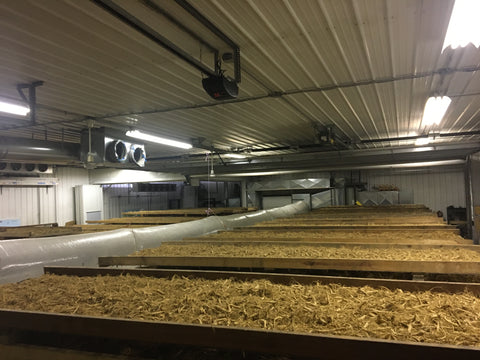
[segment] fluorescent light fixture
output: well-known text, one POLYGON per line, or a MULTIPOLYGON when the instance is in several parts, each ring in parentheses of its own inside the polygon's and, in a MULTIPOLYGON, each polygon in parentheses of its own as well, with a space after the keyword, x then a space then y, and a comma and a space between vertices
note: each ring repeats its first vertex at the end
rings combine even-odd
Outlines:
POLYGON ((134 131, 127 131, 126 134, 127 136, 147 141, 170 146, 186 149, 191 149, 192 145, 187 143, 181 142, 160 137, 144 133, 137 130, 132 130, 134 131))
POLYGON ((443 46, 442 51, 449 46, 451 46, 453 50, 459 46, 463 47, 467 46, 471 41, 475 47, 480 47, 480 23, 478 16, 480 13, 480 1, 476 0, 456 0, 453 8, 443 46))
POLYGON ((434 147, 430 146, 421 146, 417 148, 414 148, 413 151, 415 152, 419 152, 434 151, 435 149, 434 147))
POLYGON ((450 98, 446 96, 441 97, 431 97, 427 100, 424 111, 422 121, 423 126, 439 125, 447 109, 451 102, 450 98))
POLYGON ((222 155, 229 158, 240 159, 245 159, 246 157, 245 155, 234 153, 229 153, 222 155))
POLYGON ((13 104, 1 101, 0 102, 0 111, 12 114, 24 116, 28 114, 30 111, 29 107, 18 105, 13 104))
POLYGON ((421 138, 417 138, 415 142, 416 147, 417 146, 421 146, 429 144, 430 140, 428 137, 423 137, 421 138))

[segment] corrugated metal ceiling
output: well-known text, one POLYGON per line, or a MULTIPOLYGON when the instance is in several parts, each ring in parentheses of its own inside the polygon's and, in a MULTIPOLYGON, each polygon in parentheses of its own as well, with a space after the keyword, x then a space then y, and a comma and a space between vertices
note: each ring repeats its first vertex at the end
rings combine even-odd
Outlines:
MULTIPOLYGON (((211 99, 202 88, 200 72, 117 19, 91 1, 60 0, 26 1, 0 0, 1 26, 0 98, 19 100, 16 84, 41 80, 45 82, 37 91, 38 112, 37 125, 0 117, 1 135, 58 141, 79 142, 79 131, 86 126, 86 119, 94 118, 97 125, 122 129, 134 128, 183 141, 195 139, 197 143, 223 150, 292 147, 316 142, 314 125, 334 125, 340 134, 353 142, 352 149, 412 145, 413 141, 395 141, 360 144, 361 140, 399 137, 422 133, 420 122, 426 98, 434 94, 452 96, 452 103, 437 133, 480 131, 480 50, 472 46, 440 53, 453 4, 453 0, 222 0, 197 0, 190 3, 201 13, 240 46, 242 78, 239 99, 220 103, 211 99)), ((114 0, 117 4, 208 66, 213 67, 213 57, 209 49, 168 21, 155 8, 165 11, 224 53, 230 49, 171 0, 134 1, 130 0, 114 0)), ((147 153, 153 157, 180 155, 185 153, 162 146, 148 146, 147 153)), ((479 142, 479 136, 436 138, 436 142, 479 142)), ((232 63, 224 63, 226 75, 234 76, 232 63)), ((187 153, 194 154, 206 151, 196 148, 187 153)))

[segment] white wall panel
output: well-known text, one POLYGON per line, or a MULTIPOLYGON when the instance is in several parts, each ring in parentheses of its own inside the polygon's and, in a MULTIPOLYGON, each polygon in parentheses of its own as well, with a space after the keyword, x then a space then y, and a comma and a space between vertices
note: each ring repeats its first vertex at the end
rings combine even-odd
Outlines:
POLYGON ((39 205, 39 197, 38 193, 39 189, 36 187, 26 187, 6 186, 2 186, 0 192, 0 219, 20 219, 20 223, 22 226, 36 224, 40 223, 42 209, 39 205))
POLYGON ((56 170, 56 176, 59 182, 56 188, 56 196, 57 220, 58 224, 62 226, 66 222, 75 220, 74 186, 79 185, 84 185, 89 184, 88 172, 86 169, 80 168, 58 167, 56 170))
POLYGON ((58 178, 58 185, 49 187, 41 186, 4 186, 0 187, 0 219, 20 219, 21 226, 58 222, 61 226, 67 221, 74 220, 74 199, 73 186, 83 184, 88 184, 88 174, 87 170, 78 168, 66 168, 62 167, 56 169, 55 173, 50 177, 58 178))
POLYGON ((412 191, 415 204, 424 204, 434 211, 441 210, 446 218, 446 208, 451 205, 458 207, 465 207, 466 200, 465 193, 465 183, 463 171, 450 170, 445 172, 402 174, 380 174, 373 172, 366 172, 362 173, 362 180, 367 182, 369 190, 373 190, 376 185, 389 184, 399 187, 400 191, 412 191))

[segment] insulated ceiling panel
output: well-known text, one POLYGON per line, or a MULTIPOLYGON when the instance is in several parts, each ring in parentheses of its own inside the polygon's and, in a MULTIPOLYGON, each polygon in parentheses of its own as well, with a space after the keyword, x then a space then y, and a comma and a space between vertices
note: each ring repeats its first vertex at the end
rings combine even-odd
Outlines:
MULTIPOLYGON (((414 140, 397 139, 433 131, 437 133, 478 132, 480 115, 480 49, 471 46, 442 52, 442 46, 453 4, 453 0, 196 0, 189 3, 240 48, 242 81, 238 98, 224 102, 212 100, 201 87, 201 79, 206 75, 106 11, 94 1, 55 0, 21 1, 0 0, 1 24, 0 99, 21 101, 15 85, 41 80, 45 84, 37 88, 37 120, 35 124, 16 118, 0 117, 0 127, 3 136, 77 142, 87 120, 93 119, 96 125, 122 130, 137 129, 183 141, 191 141, 196 147, 188 151, 150 145, 147 153, 153 157, 194 155, 213 150, 221 151, 263 149, 257 156, 291 153, 318 143, 321 126, 334 126, 337 134, 347 139, 350 150, 414 145, 414 140), (452 96, 452 103, 439 127, 432 129, 422 128, 421 119, 425 102, 432 95, 452 96), (392 141, 370 142, 375 139, 393 139, 392 141)), ((221 54, 233 51, 226 43, 189 14, 174 0, 111 0, 115 5, 173 43, 205 66, 214 69, 213 47, 221 54)), ((480 141, 477 135, 466 134, 453 137, 436 137, 435 142, 463 143, 480 141)), ((233 77, 233 63, 226 61, 221 64, 226 75, 233 77)))

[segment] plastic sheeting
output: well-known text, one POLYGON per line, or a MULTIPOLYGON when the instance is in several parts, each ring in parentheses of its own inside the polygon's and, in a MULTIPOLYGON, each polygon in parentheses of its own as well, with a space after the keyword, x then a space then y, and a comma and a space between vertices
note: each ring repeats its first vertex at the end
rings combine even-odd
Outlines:
POLYGON ((241 226, 249 226, 264 221, 272 220, 279 217, 289 217, 309 210, 309 205, 305 202, 298 202, 283 207, 243 214, 226 216, 213 216, 199 220, 177 224, 154 227, 131 229, 124 229, 92 234, 84 234, 64 236, 0 241, 0 283, 17 282, 28 278, 42 275, 44 266, 58 265, 67 266, 97 266, 99 256, 122 256, 130 254, 137 250, 159 246, 164 241, 180 240, 186 237, 197 236, 221 230, 226 230, 241 226))

